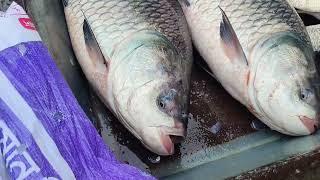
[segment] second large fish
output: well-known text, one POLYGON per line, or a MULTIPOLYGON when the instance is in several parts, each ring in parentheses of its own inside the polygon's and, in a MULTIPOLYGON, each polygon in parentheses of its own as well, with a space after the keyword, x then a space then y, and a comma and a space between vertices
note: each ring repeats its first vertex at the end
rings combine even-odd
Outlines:
POLYGON ((161 155, 168 155, 174 153, 174 136, 182 137, 186 134, 185 130, 189 100, 189 85, 192 61, 192 48, 187 25, 180 6, 176 0, 64 0, 66 18, 73 47, 79 62, 87 78, 103 101, 126 127, 150 150, 161 155))
POLYGON ((314 132, 318 125, 318 113, 319 99, 318 95, 319 79, 315 66, 314 55, 310 40, 302 21, 294 9, 284 0, 183 0, 181 3, 192 34, 193 41, 215 76, 229 93, 247 107, 250 111, 271 128, 280 132, 291 135, 306 135, 314 132))

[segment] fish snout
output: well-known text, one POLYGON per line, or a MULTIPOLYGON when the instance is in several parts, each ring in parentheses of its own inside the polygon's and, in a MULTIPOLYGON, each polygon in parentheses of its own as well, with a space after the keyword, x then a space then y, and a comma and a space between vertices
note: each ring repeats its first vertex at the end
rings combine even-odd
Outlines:
POLYGON ((142 142, 146 145, 147 148, 156 153, 160 155, 172 155, 174 152, 174 145, 179 142, 183 141, 186 135, 186 130, 183 123, 176 121, 174 127, 163 126, 149 127, 144 130, 142 142))
POLYGON ((170 135, 171 140, 176 144, 182 142, 185 138, 187 134, 187 130, 186 132, 187 127, 186 123, 183 121, 176 121, 178 120, 174 121, 174 128, 176 132, 180 132, 178 133, 174 133, 170 135))
POLYGON ((309 130, 310 134, 312 134, 316 132, 319 127, 319 118, 320 118, 319 114, 317 114, 315 119, 310 118, 306 116, 298 116, 301 121, 308 130, 309 130))
POLYGON ((173 127, 175 128, 164 126, 160 127, 160 137, 165 154, 162 155, 170 155, 174 153, 174 145, 183 141, 185 137, 186 133, 182 123, 179 123, 176 125, 180 127, 173 127))
POLYGON ((185 125, 182 123, 178 121, 175 121, 175 126, 173 127, 162 126, 160 127, 161 135, 161 141, 162 141, 164 146, 167 150, 167 152, 172 152, 172 154, 174 150, 172 148, 175 146, 173 145, 181 142, 185 139, 186 133, 185 125))
POLYGON ((185 129, 186 128, 186 124, 182 121, 175 120, 174 123, 174 128, 181 128, 185 129))

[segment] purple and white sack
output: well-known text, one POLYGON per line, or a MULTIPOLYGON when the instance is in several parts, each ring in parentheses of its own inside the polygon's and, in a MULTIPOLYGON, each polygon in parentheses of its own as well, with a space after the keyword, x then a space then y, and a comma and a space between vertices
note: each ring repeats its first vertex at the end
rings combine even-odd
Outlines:
POLYGON ((111 151, 106 146, 77 102, 51 57, 47 49, 41 40, 32 22, 21 7, 13 2, 8 10, 0 15, 0 112, 0 179, 154 179, 153 177, 135 168, 117 161, 111 151))

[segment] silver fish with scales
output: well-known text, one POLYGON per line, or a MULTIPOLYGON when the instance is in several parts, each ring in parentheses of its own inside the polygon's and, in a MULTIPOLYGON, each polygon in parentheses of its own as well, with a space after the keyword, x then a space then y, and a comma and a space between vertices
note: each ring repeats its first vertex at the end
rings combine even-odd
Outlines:
POLYGON ((215 77, 232 96, 243 104, 257 117, 271 128, 285 134, 297 136, 314 133, 318 125, 319 87, 319 78, 315 67, 314 54, 310 40, 302 21, 295 10, 284 0, 180 0, 181 4, 189 26, 194 44, 204 58, 215 77))
POLYGON ((161 155, 169 155, 174 153, 174 143, 186 135, 186 128, 189 99, 190 78, 192 62, 192 50, 191 41, 186 21, 179 3, 175 0, 68 0, 64 0, 65 14, 73 47, 79 62, 88 80, 103 101, 129 131, 135 136, 150 150, 161 155))

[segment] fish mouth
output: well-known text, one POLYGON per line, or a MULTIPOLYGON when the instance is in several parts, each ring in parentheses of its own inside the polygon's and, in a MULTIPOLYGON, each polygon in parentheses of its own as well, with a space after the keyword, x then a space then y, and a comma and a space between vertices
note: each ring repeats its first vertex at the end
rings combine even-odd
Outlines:
POLYGON ((186 130, 183 128, 174 128, 165 126, 161 126, 160 129, 161 133, 165 135, 170 137, 173 141, 175 143, 179 143, 184 140, 184 139, 186 135, 186 130))
MULTIPOLYGON (((300 115, 298 116, 301 121, 308 130, 309 130, 310 134, 314 134, 317 130, 319 127, 319 123, 318 118, 317 119, 313 119, 306 116, 300 115)), ((317 117, 320 117, 318 115, 317 115, 317 117)))
POLYGON ((163 146, 167 154, 170 155, 174 153, 174 144, 180 143, 184 140, 186 136, 186 132, 185 128, 181 127, 175 127, 161 126, 159 127, 160 133, 160 138, 163 146))

